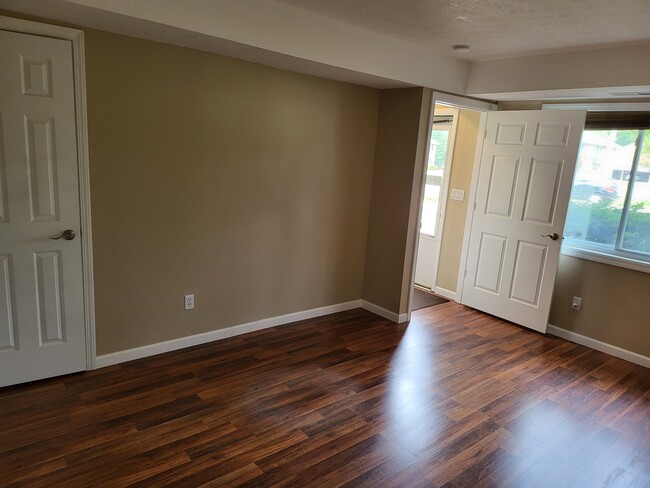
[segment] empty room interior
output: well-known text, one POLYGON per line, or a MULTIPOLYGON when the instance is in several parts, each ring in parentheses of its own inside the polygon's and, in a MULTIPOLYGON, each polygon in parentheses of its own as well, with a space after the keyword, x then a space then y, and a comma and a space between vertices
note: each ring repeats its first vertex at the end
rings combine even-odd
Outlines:
POLYGON ((293 0, 0 0, 0 486, 97 486, 650 487, 650 4, 648 0, 590 1, 293 0))

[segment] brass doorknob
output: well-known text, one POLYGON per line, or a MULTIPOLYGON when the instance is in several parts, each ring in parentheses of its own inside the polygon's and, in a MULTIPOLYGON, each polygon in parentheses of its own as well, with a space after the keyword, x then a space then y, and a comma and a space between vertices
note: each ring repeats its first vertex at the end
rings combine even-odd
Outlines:
POLYGON ((51 237, 50 239, 54 240, 58 240, 62 238, 65 240, 73 240, 76 236, 75 232, 71 229, 64 230, 59 236, 55 237, 51 237))

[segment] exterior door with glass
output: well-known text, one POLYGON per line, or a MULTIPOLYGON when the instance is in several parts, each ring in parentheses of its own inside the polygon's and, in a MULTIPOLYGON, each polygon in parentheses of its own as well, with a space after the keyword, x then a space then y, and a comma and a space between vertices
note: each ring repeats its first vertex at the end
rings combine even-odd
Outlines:
POLYGON ((444 213, 444 207, 451 156, 453 149, 453 132, 456 109, 440 109, 436 108, 431 134, 422 211, 415 276, 415 283, 426 288, 433 288, 435 285, 440 245, 440 231, 442 227, 442 217, 444 213))

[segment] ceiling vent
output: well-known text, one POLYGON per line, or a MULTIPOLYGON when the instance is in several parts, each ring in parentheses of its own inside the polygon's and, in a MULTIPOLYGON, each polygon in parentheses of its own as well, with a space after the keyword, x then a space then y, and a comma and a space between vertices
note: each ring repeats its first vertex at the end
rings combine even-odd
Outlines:
POLYGON ((647 92, 611 92, 610 95, 618 97, 645 97, 650 96, 650 91, 645 91, 647 92))

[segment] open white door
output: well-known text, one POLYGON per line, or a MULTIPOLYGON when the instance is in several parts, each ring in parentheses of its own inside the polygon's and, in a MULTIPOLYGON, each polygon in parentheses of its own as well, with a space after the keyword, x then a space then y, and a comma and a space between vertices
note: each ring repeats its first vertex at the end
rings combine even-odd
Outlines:
POLYGON ((546 331, 554 282, 557 270, 563 231, 580 140, 584 124, 586 111, 506 111, 489 113, 485 140, 481 160, 474 212, 472 222, 462 300, 464 304, 541 332, 546 331))
POLYGON ((0 33, 0 387, 86 369, 86 355, 81 244, 79 236, 80 214, 72 49, 70 41, 4 31, 0 33))

